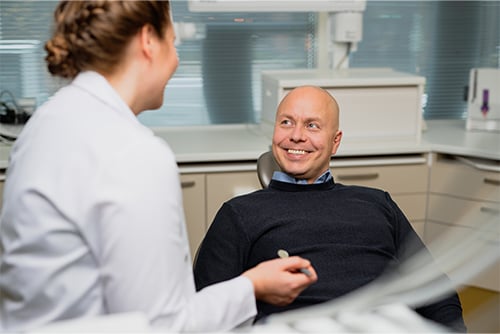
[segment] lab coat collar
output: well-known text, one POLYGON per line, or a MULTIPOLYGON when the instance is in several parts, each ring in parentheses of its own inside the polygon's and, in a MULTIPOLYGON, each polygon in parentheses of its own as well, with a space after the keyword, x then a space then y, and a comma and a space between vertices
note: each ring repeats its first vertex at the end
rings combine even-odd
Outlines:
POLYGON ((122 117, 126 118, 146 129, 139 121, 137 117, 130 108, 116 91, 102 75, 94 71, 85 71, 78 74, 71 84, 84 90, 110 107, 119 113, 122 117))

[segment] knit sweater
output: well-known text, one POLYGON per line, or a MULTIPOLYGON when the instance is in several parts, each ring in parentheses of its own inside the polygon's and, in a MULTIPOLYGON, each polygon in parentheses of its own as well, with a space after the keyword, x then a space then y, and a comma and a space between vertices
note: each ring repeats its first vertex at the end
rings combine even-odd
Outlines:
MULTIPOLYGON (((297 255, 310 260, 318 275, 318 281, 303 291, 291 305, 283 307, 258 302, 258 319, 270 314, 320 303, 336 298, 363 286, 380 276, 390 264, 396 264, 402 260, 401 254, 407 254, 425 247, 402 212, 387 192, 372 188, 342 185, 331 180, 320 184, 300 185, 272 180, 268 188, 234 198, 223 204, 210 227, 199 249, 194 267, 197 289, 237 276, 263 261, 276 258, 278 249, 286 249, 290 255, 297 255), (412 245, 412 252, 406 245, 412 245)), ((448 298, 417 310, 423 316, 461 331, 465 330, 460 302, 457 295, 453 294, 448 298)))

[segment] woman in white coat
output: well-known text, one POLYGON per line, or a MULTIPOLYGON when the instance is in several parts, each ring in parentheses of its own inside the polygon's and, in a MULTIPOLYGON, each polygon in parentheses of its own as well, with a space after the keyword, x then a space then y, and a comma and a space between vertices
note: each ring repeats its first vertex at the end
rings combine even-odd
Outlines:
POLYGON ((256 313, 255 298, 282 305, 291 301, 318 277, 308 260, 295 257, 264 262, 236 278, 195 292, 192 269, 183 211, 179 174, 174 155, 166 143, 154 136, 152 131, 139 123, 136 117, 140 112, 161 107, 165 87, 178 65, 174 33, 168 1, 62 1, 55 10, 55 34, 46 44, 48 69, 52 74, 73 80, 34 113, 13 147, 7 173, 0 229, 2 256, 0 279, 2 329, 10 331, 32 330, 51 322, 80 317, 135 311, 144 312, 153 327, 171 331, 204 331, 227 330, 253 319, 256 313), (313 273, 309 277, 297 271, 304 267, 313 273))

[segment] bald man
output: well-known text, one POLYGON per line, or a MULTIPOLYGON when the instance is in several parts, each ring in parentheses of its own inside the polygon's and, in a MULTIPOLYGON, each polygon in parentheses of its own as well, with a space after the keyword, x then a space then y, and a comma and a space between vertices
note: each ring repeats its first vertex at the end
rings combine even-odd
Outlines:
MULTIPOLYGON (((272 152, 282 171, 275 172, 268 188, 231 199, 222 205, 202 242, 195 265, 195 279, 198 289, 214 283, 232 278, 263 261, 276 257, 278 249, 286 249, 290 255, 298 255, 310 260, 318 275, 318 281, 304 290, 292 304, 282 307, 258 302, 258 319, 274 313, 321 303, 344 295, 369 283, 381 275, 389 265, 402 260, 401 255, 407 253, 409 245, 414 249, 425 251, 425 247, 403 213, 387 192, 377 189, 358 186, 347 186, 335 182, 330 172, 330 157, 337 152, 343 134, 339 127, 339 107, 336 101, 327 91, 315 86, 302 86, 291 91, 280 103, 277 110, 272 143, 272 152)), ((449 327, 456 331, 466 331, 462 316, 462 310, 458 295, 454 293, 441 301, 415 310, 422 316, 449 327)))

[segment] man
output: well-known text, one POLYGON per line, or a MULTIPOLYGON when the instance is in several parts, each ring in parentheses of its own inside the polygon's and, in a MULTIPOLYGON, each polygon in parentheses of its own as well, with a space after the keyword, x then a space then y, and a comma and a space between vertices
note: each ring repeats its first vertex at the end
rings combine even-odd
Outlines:
MULTIPOLYGON (((259 319, 273 313, 316 304, 336 298, 363 286, 380 276, 391 265, 403 260, 402 254, 408 254, 410 244, 413 251, 425 248, 405 216, 386 191, 358 186, 347 186, 335 183, 330 172, 330 158, 337 152, 343 132, 339 129, 339 107, 334 98, 320 87, 304 86, 295 89, 286 96, 278 106, 272 144, 273 155, 283 172, 275 172, 268 188, 235 198, 223 204, 216 216, 200 248, 195 266, 195 278, 198 289, 214 283, 232 278, 260 262, 277 256, 278 249, 287 250, 290 255, 298 255, 310 260, 317 272, 318 281, 303 291, 293 303, 286 307, 278 307, 264 303, 258 303, 259 319)), ((460 302, 457 295, 453 294, 448 298, 416 310, 423 316, 460 331, 465 331, 460 302)))

